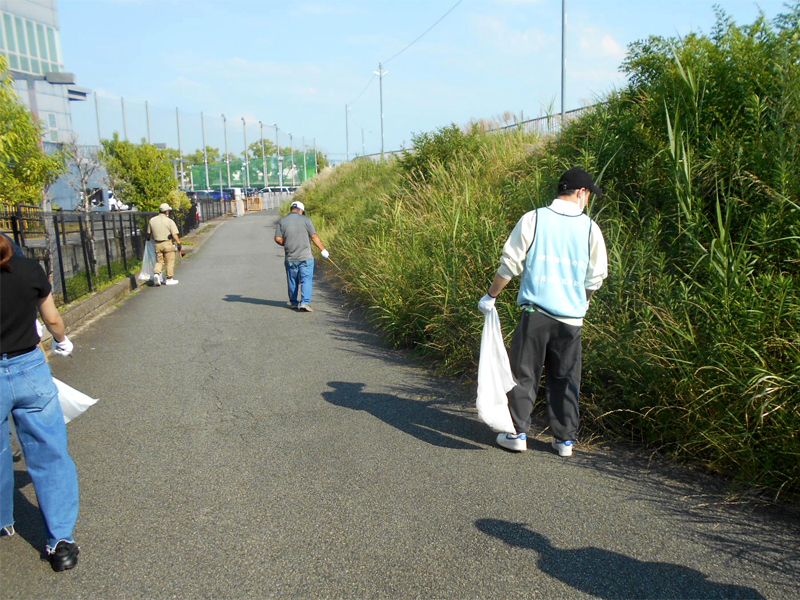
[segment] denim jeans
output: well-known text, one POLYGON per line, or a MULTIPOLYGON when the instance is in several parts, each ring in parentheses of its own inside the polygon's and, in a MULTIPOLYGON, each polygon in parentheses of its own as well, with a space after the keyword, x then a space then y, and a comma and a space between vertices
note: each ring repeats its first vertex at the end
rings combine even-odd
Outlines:
POLYGON ((9 414, 13 415, 17 433, 34 488, 45 527, 48 547, 53 549, 60 540, 73 541, 73 530, 78 514, 79 497, 76 467, 68 452, 66 427, 56 387, 48 364, 40 348, 12 359, 0 354, 0 412, 2 419, 0 426, 0 527, 13 525, 14 474, 9 429, 9 414))
POLYGON ((296 307, 300 304, 310 304, 313 288, 313 277, 315 260, 313 258, 306 261, 285 261, 285 266, 287 275, 288 293, 291 304, 296 307), (300 288, 301 297, 298 301, 298 288, 300 288))

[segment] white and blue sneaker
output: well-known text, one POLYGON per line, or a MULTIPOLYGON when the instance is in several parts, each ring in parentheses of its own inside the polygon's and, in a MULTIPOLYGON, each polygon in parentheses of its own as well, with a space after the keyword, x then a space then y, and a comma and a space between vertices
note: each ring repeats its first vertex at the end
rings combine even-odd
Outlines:
POLYGON ((567 457, 572 456, 573 450, 574 440, 566 440, 562 441, 554 438, 551 443, 551 445, 554 449, 558 451, 559 456, 563 457, 567 457))
POLYGON ((517 452, 523 452, 527 450, 527 435, 524 433, 517 434, 505 433, 500 433, 497 437, 497 444, 506 449, 517 452))

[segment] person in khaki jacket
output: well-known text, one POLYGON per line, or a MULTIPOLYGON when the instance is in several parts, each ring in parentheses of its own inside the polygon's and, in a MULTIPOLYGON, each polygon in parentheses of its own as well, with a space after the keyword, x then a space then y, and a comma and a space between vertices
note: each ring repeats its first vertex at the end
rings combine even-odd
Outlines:
POLYGON ((166 263, 166 285, 175 285, 180 282, 173 278, 176 247, 179 252, 182 247, 176 224, 168 215, 172 208, 166 203, 162 203, 159 208, 160 214, 149 219, 146 237, 154 240, 157 263, 154 268, 153 277, 153 284, 159 287, 162 283, 162 271, 166 263))

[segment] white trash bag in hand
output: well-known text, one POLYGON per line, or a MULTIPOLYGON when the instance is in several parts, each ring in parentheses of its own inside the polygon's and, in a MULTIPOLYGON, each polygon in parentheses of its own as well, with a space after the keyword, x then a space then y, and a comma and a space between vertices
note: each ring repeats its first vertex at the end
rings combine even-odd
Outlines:
POLYGON ((53 380, 58 390, 58 395, 64 417, 65 424, 79 416, 98 401, 64 383, 54 377, 53 380))
POLYGON ((144 254, 143 254, 141 270, 138 276, 139 281, 146 281, 151 279, 153 275, 153 271, 157 261, 154 242, 153 240, 148 240, 145 245, 144 254))
POLYGON ((478 385, 476 405, 480 419, 496 432, 515 432, 508 405, 506 393, 516 385, 511 371, 509 358, 503 340, 499 318, 496 308, 492 307, 485 315, 478 369, 478 385))

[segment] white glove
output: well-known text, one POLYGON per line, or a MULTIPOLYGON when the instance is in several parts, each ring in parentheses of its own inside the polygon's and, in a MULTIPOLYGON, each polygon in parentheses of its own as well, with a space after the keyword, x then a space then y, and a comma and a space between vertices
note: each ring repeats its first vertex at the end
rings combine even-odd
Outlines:
POLYGON ((479 301, 478 307, 481 312, 486 315, 490 313, 495 307, 496 298, 491 296, 487 294, 479 301))
POLYGON ((73 351, 74 347, 73 343, 66 336, 62 342, 57 342, 53 337, 52 346, 52 350, 53 352, 62 356, 67 356, 73 351))
POLYGON ((330 254, 327 249, 323 249, 321 252, 322 257, 326 259, 328 259, 330 255, 330 254))

